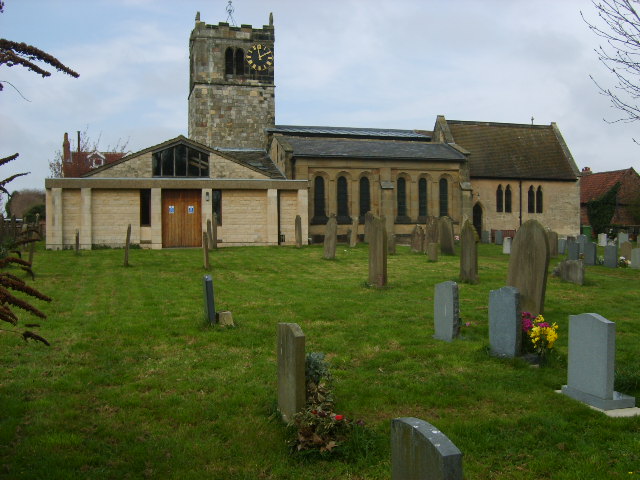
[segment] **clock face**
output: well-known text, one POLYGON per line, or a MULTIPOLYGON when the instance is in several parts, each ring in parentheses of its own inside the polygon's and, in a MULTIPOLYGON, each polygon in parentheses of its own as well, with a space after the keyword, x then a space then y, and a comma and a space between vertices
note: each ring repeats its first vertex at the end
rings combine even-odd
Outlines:
POLYGON ((247 51, 246 56, 247 62, 251 68, 257 71, 262 71, 267 70, 272 67, 274 62, 273 57, 273 52, 267 45, 258 44, 253 46, 247 51))

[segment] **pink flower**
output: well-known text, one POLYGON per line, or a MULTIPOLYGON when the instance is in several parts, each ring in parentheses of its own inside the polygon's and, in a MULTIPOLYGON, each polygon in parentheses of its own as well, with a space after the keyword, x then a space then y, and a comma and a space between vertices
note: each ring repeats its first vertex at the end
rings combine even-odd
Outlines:
POLYGON ((544 328, 550 327, 548 326, 550 325, 546 322, 542 322, 538 324, 539 327, 544 328))

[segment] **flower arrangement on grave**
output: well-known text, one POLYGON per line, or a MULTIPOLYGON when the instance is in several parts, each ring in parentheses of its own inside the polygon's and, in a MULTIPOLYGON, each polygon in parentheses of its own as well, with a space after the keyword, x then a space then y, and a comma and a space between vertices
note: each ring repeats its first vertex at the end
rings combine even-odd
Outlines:
POLYGON ((323 456, 329 454, 349 440, 355 429, 362 429, 365 425, 363 421, 350 419, 343 414, 334 412, 333 383, 331 374, 323 353, 314 352, 307 355, 306 360, 306 404, 305 409, 294 416, 293 425, 295 429, 295 436, 289 443, 293 452, 319 453, 323 456))
POLYGON ((623 256, 620 256, 618 262, 618 266, 622 268, 627 268, 630 264, 631 262, 623 256))
POLYGON ((534 317, 530 312, 522 312, 522 328, 524 335, 523 347, 526 352, 535 353, 544 359, 553 348, 558 336, 558 326, 555 322, 551 324, 545 321, 544 317, 541 315, 534 317))

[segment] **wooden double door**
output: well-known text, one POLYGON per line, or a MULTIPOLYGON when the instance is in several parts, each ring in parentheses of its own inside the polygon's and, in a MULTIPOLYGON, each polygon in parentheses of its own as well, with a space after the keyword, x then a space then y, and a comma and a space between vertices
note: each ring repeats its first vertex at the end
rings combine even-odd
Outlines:
POLYGON ((202 245, 202 233, 201 190, 197 189, 193 190, 180 190, 162 189, 162 240, 163 248, 176 247, 198 247, 202 245))

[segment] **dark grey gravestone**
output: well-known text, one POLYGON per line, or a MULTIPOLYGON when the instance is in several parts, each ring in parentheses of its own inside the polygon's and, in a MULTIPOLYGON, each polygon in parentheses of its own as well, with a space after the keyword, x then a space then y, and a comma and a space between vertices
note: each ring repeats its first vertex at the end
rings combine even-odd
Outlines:
POLYGON ((369 284, 379 287, 384 287, 387 283, 387 260, 388 248, 387 244, 388 240, 384 218, 373 217, 370 221, 369 242, 369 284))
POLYGON ((492 354, 501 357, 515 357, 521 354, 522 328, 521 311, 519 305, 519 293, 517 289, 509 286, 505 286, 498 290, 494 290, 490 291, 489 305, 489 333, 491 349, 492 354))
POLYGON ((586 235, 581 234, 577 236, 576 242, 578 243, 579 247, 579 253, 583 253, 584 249, 584 245, 588 240, 586 235))
POLYGON ((288 423, 292 422, 295 414, 301 411, 304 407, 306 400, 305 355, 305 336, 298 324, 292 323, 278 323, 277 328, 277 349, 278 371, 278 408, 284 421, 288 423))
POLYGON ((631 259, 631 263, 630 267, 634 269, 640 269, 640 248, 636 248, 632 250, 631 259))
POLYGON ((448 255, 455 255, 455 251, 453 231, 453 227, 451 218, 444 216, 446 217, 440 217, 438 224, 441 253, 448 255))
POLYGON ((617 245, 620 246, 621 246, 622 243, 629 241, 629 237, 628 233, 624 232, 619 232, 617 235, 617 245))
POLYGON ((491 243, 490 240, 490 232, 485 230, 484 229, 481 233, 481 243, 486 244, 491 243))
POLYGON ((393 419, 391 425, 391 480, 463 480, 463 474, 462 453, 451 441, 447 436, 430 423, 416 418, 407 417, 393 419))
POLYGON ((205 321, 211 324, 215 324, 216 320, 216 316, 214 296, 214 291, 212 277, 209 275, 204 275, 203 280, 203 288, 204 310, 204 317, 205 321))
POLYGON ((559 255, 563 255, 566 253, 566 249, 567 241, 565 238, 561 238, 559 239, 558 240, 558 253, 559 255))
POLYGON ((478 283, 478 264, 477 241, 477 234, 475 229, 467 219, 464 223, 461 233, 461 245, 460 268, 460 282, 474 284, 478 283))
POLYGON ((584 278, 585 274, 584 267, 582 260, 563 260, 559 265, 559 270, 560 278, 564 281, 580 285, 584 285, 584 278))
POLYGON ((631 258, 631 254, 633 247, 631 242, 627 241, 622 243, 621 243, 619 247, 619 256, 621 256, 625 258, 625 260, 629 260, 631 258))
POLYGON ((597 247, 596 243, 588 241, 584 246, 584 251, 583 260, 585 265, 590 266, 596 265, 597 255, 597 247))
POLYGON ((436 243, 429 243, 427 246, 427 252, 428 260, 431 262, 436 262, 438 261, 438 257, 439 245, 436 243))
POLYGON ((556 232, 552 231, 547 231, 547 236, 549 245, 550 253, 550 257, 554 258, 558 256, 558 235, 556 232))
POLYGON ((611 268, 618 268, 618 249, 617 245, 608 245, 604 247, 604 266, 611 268))
POLYGON ((358 233, 358 217, 352 217, 352 221, 350 233, 349 238, 349 246, 352 248, 356 246, 357 245, 358 233))
POLYGON ((614 391, 615 347, 615 323, 595 313, 585 313, 578 315, 570 315, 569 320, 568 361, 568 375, 567 384, 562 387, 563 394, 587 404, 603 410, 610 410, 624 408, 633 408, 635 404, 635 398, 614 391))
POLYGON ((432 216, 428 216, 426 220, 425 227, 425 241, 427 245, 430 243, 439 243, 439 234, 438 221, 437 217, 432 216))
POLYGON ((503 240, 502 248, 503 247, 502 253, 505 254, 511 254, 512 238, 510 237, 505 237, 503 240))
POLYGON ((296 248, 301 248, 302 246, 302 228, 301 217, 302 216, 298 215, 295 218, 295 236, 296 248))
POLYGON ((579 258, 580 245, 576 242, 572 242, 570 241, 567 245, 567 259, 570 260, 578 260, 579 258))
POLYGON ((598 246, 602 246, 603 247, 607 245, 608 243, 607 233, 601 233, 599 234, 598 235, 598 246))
POLYGON ((434 338, 450 342, 458 336, 460 328, 458 286, 456 282, 450 281, 446 281, 435 285, 434 308, 434 327, 435 331, 434 338))
POLYGON ((336 252, 337 234, 337 221, 335 215, 331 215, 331 216, 327 222, 325 230, 323 258, 326 259, 335 259, 336 252))
POLYGON ((498 245, 502 245, 503 241, 503 233, 501 230, 497 230, 495 233, 495 244, 498 245))
POLYGON ((543 313, 549 261, 549 252, 548 241, 545 230, 537 220, 529 220, 523 224, 517 232, 512 245, 512 250, 508 270, 507 285, 517 288, 520 293, 521 308, 535 316, 543 313))

